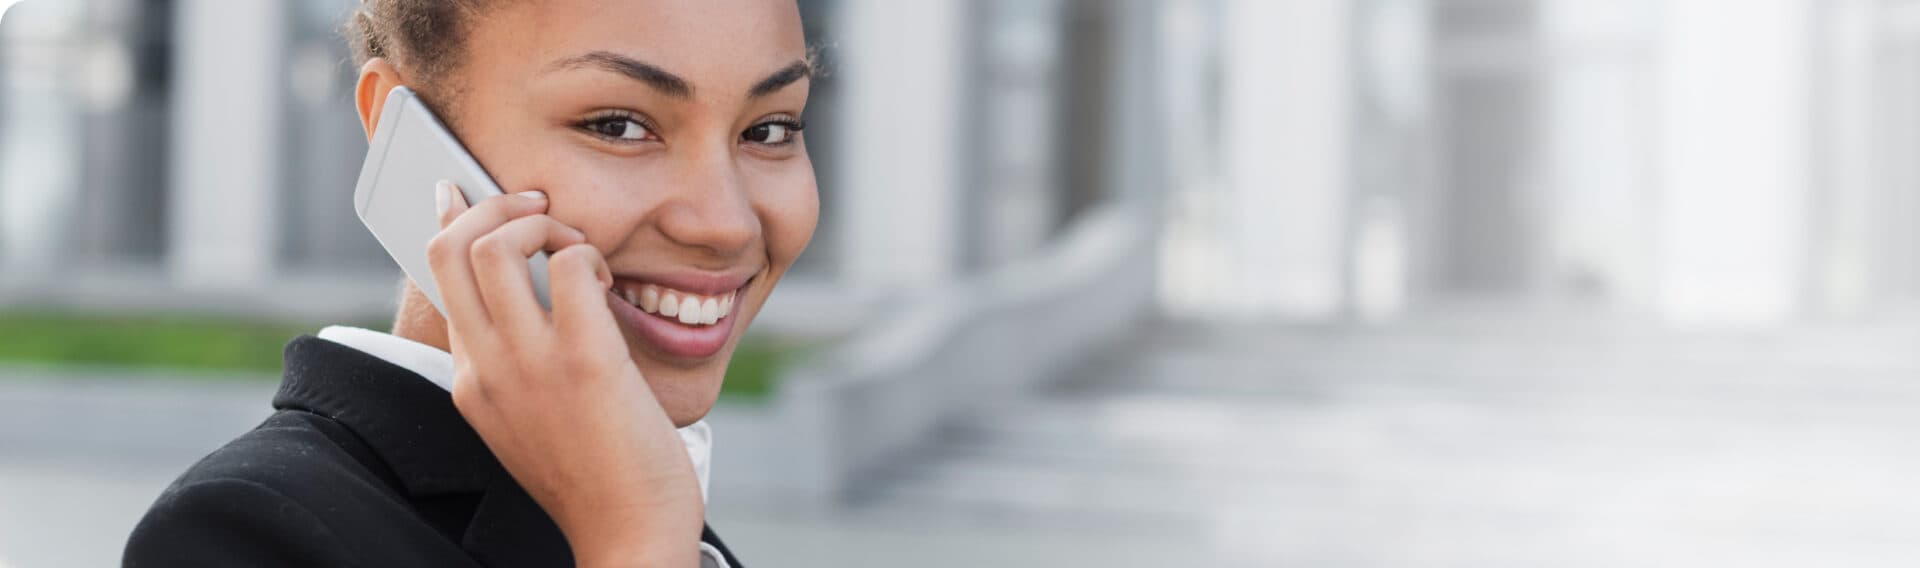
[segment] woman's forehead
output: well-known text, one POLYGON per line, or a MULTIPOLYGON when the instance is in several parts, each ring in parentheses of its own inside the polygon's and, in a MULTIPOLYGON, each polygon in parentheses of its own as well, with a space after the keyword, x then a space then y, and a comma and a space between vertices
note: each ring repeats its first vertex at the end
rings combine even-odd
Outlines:
POLYGON ((745 91, 768 76, 808 57, 797 5, 789 0, 549 0, 512 4, 474 24, 468 48, 474 53, 470 63, 517 75, 544 74, 588 60, 604 61, 616 58, 638 62, 685 81, 692 90, 745 91))

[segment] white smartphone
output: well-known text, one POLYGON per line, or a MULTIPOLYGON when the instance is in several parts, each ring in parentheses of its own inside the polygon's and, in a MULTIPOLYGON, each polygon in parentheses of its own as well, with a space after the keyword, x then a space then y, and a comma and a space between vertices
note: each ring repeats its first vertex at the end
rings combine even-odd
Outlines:
MULTIPOLYGON (((491 196, 502 195, 502 190, 413 91, 403 86, 394 88, 387 97, 353 196, 358 216, 398 265, 444 316, 446 312, 426 256, 427 243, 440 231, 434 193, 441 180, 455 182, 471 205, 491 196)), ((546 253, 538 253, 529 259, 529 269, 536 298, 543 308, 550 308, 546 253)))

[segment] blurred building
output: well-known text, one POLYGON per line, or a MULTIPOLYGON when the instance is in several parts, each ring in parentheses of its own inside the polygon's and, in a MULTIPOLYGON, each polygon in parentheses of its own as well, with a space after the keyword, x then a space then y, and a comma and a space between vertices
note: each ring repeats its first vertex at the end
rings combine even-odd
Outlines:
MULTIPOLYGON (((1315 320, 1375 320, 1466 306, 1585 311, 1695 323, 1760 323, 1869 314, 1920 297, 1920 193, 1909 155, 1920 141, 1918 4, 1908 0, 1366 0, 960 1, 802 0, 810 35, 834 71, 816 83, 809 136, 823 188, 823 225, 779 306, 855 321, 867 306, 1032 256, 1098 204, 1138 199, 1163 212, 1156 282, 1165 306, 1180 314, 1315 320)), ((236 3, 213 0, 29 0, 10 12, 0 32, 0 298, 9 303, 242 309, 322 315, 384 311, 397 274, 345 205, 365 145, 347 98, 354 75, 334 28, 353 0, 236 3)))
POLYGON ((1174 201, 1169 301, 1195 310, 1312 319, 1373 318, 1414 311, 1500 306, 1539 311, 1589 311, 1704 325, 1777 323, 1805 318, 1852 317, 1910 303, 1920 292, 1912 275, 1920 241, 1908 226, 1919 194, 1906 173, 1912 146, 1912 1, 1725 0, 1590 2, 1582 0, 1229 0, 1214 4, 1221 74, 1218 180, 1190 187, 1174 201))
MULTIPOLYGON (((399 274, 355 218, 348 201, 366 146, 350 100, 356 73, 336 29, 355 0, 233 3, 222 0, 33 0, 11 11, 0 31, 1 90, 0 211, 0 299, 16 304, 149 309, 221 309, 327 317, 374 317, 388 309, 399 274)), ((1119 12, 1152 10, 1152 4, 1078 1, 924 2, 805 0, 800 6, 829 73, 814 82, 808 134, 823 193, 822 227, 784 292, 807 315, 857 314, 860 306, 1005 263, 1037 250, 1087 208, 1141 184, 1112 179, 1152 165, 1116 166, 1110 142, 1152 121, 1115 117, 1152 115, 1145 98, 1109 86, 1128 53, 1114 51, 1119 12), (812 297, 844 306, 807 307, 812 297)))

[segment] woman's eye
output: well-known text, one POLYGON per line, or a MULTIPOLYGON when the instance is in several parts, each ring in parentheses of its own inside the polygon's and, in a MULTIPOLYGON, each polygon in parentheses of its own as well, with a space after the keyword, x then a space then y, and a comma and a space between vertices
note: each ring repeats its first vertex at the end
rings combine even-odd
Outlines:
POLYGON ((741 135, 743 140, 757 144, 777 146, 789 143, 804 127, 799 122, 770 122, 756 125, 749 128, 741 135))
POLYGON ((598 135, 612 139, 628 141, 637 141, 645 139, 650 135, 646 126, 636 120, 627 118, 611 118, 594 121, 585 125, 587 129, 598 135))

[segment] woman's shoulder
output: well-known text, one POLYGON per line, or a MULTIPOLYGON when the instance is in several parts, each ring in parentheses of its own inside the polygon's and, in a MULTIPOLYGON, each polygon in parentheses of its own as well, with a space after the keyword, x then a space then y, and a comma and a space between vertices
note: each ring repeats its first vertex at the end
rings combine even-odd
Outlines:
POLYGON ((336 499, 344 491, 371 489, 393 492, 382 465, 349 430, 331 419, 301 410, 280 410, 256 427, 206 456, 183 473, 170 488, 169 492, 198 484, 234 482, 247 482, 295 498, 336 499))
POLYGON ((252 430, 216 450, 185 471, 156 500, 131 534, 125 554, 126 565, 221 565, 229 563, 206 555, 219 555, 235 564, 271 565, 351 565, 368 556, 362 536, 371 528, 405 519, 407 508, 377 464, 362 462, 370 456, 349 431, 325 417, 298 410, 281 410, 252 430))

